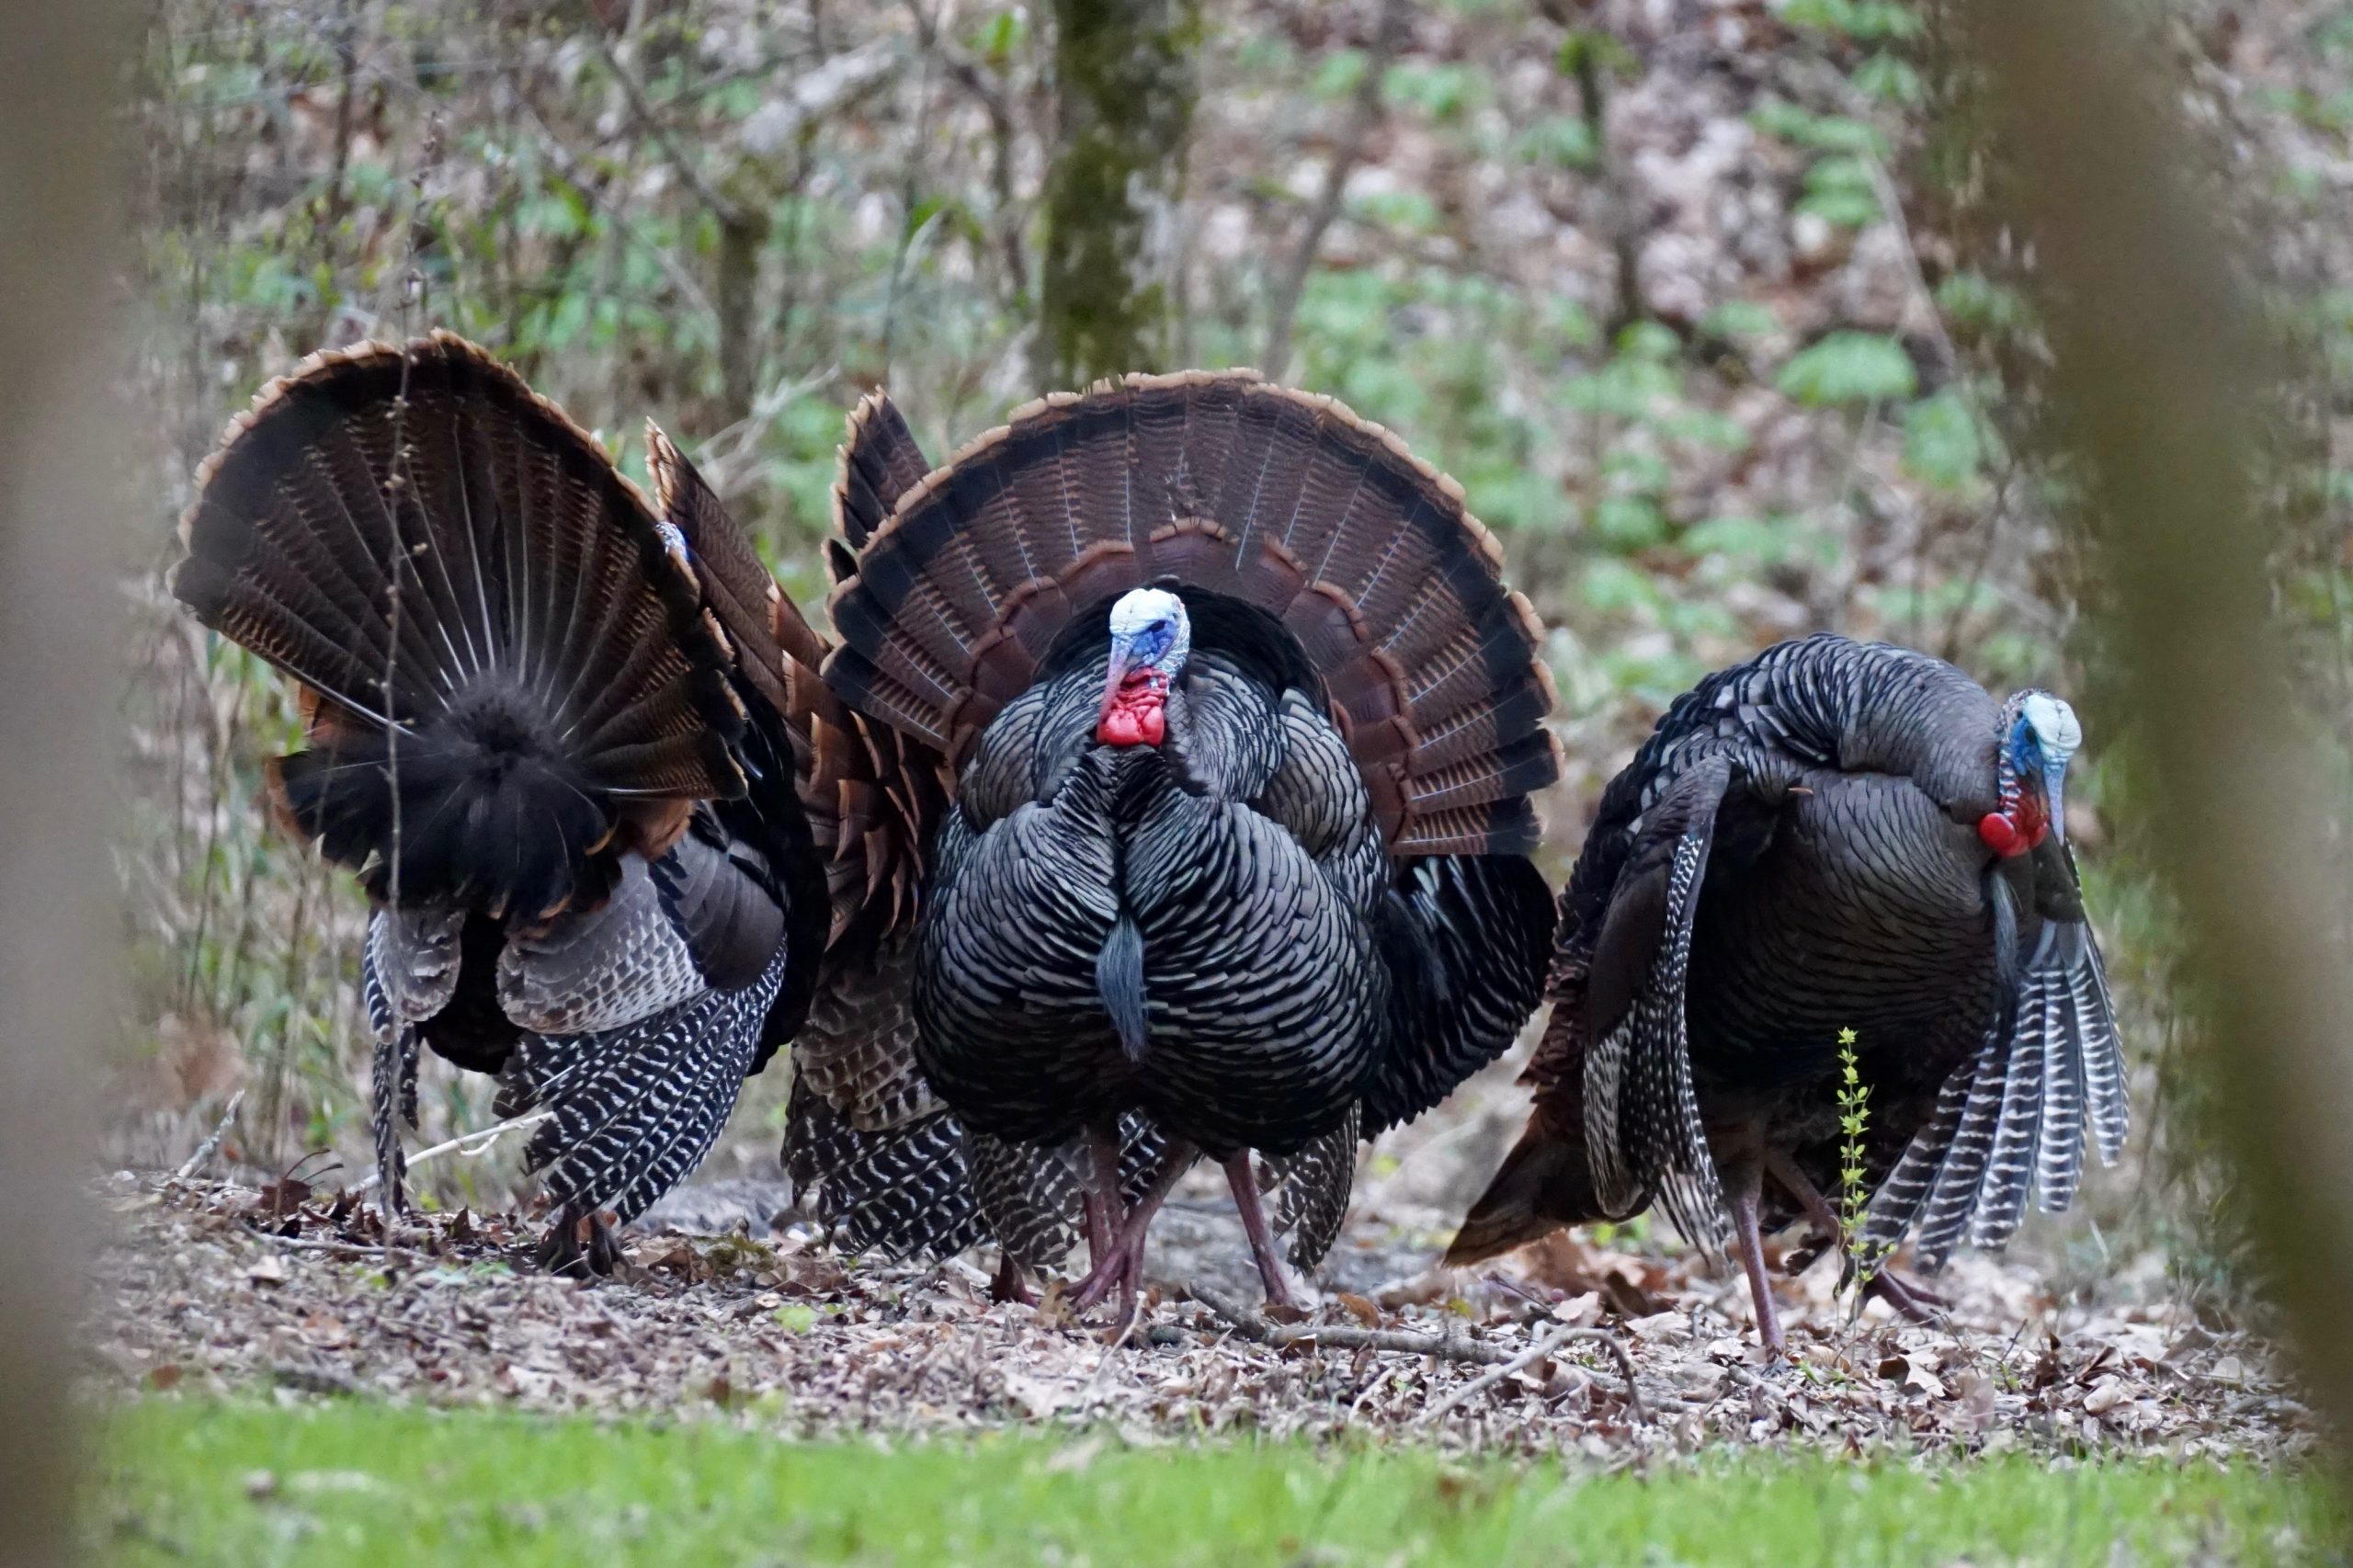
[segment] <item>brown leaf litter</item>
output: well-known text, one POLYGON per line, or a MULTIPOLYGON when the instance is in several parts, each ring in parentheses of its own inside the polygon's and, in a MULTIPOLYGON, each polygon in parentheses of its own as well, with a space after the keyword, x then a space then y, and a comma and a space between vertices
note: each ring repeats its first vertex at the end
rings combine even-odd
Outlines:
POLYGON ((1783 1366, 1759 1366, 1735 1291, 1705 1264, 1610 1252, 1563 1236, 1514 1261, 1513 1273, 1405 1276, 1370 1292, 1333 1291, 1306 1323, 1263 1335, 1165 1285, 1126 1337, 989 1299, 983 1271, 966 1261, 912 1267, 844 1258, 793 1236, 631 1234, 623 1278, 582 1283, 550 1277, 530 1267, 531 1222, 515 1214, 437 1213, 385 1233, 373 1209, 347 1196, 120 1176, 108 1191, 116 1223, 100 1249, 88 1381, 97 1393, 283 1392, 555 1411, 725 1416, 792 1434, 955 1433, 1035 1424, 1107 1425, 1141 1440, 1236 1430, 1313 1437, 1416 1426, 1449 1445, 1614 1456, 1725 1442, 1948 1449, 2153 1450, 2180 1455, 2294 1454, 2311 1443, 2313 1423, 2251 1337, 2211 1333, 2161 1307, 2056 1314, 1996 1262, 1969 1259, 1952 1269, 1953 1321, 1936 1329, 1845 1318, 1822 1266, 1783 1366), (1562 1327, 1602 1328, 1626 1349, 1640 1382, 1640 1419, 1603 1335, 1544 1346, 1562 1327), (1475 1351, 1475 1361, 1382 1348, 1394 1335, 1437 1335, 1475 1351))

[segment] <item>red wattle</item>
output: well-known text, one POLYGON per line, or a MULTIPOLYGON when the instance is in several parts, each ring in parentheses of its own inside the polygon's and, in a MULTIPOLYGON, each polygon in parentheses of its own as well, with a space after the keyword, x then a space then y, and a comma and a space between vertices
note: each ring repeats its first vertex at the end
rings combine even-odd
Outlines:
POLYGON ((1162 744, 1165 733, 1165 698, 1157 685, 1147 678, 1134 679, 1121 687, 1101 713, 1096 737, 1102 744, 1121 746, 1162 744))
POLYGON ((1986 813, 1978 823, 1978 831, 1982 840, 1999 856, 2007 858, 2025 852, 2031 845, 2019 831, 2018 826, 2008 816, 1997 812, 1986 813))

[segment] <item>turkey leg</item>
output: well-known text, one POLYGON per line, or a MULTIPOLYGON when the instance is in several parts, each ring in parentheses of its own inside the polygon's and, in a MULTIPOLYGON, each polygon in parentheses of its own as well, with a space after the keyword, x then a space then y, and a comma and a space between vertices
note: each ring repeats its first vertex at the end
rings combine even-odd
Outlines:
POLYGON ((1268 1304, 1297 1310, 1299 1303, 1289 1287, 1271 1232, 1267 1222, 1248 1150, 1240 1151, 1222 1163, 1258 1268, 1268 1304))
POLYGON ((1759 1337, 1769 1358, 1779 1359, 1785 1352, 1785 1342, 1771 1293, 1763 1254, 1758 1215, 1763 1174, 1756 1162, 1745 1160, 1731 1167, 1726 1203, 1733 1221, 1733 1242, 1751 1288, 1759 1337))
MULTIPOLYGON (((1149 1187, 1126 1213, 1114 1240, 1074 1289, 1070 1299, 1074 1309, 1083 1311, 1101 1302, 1115 1287, 1120 1292, 1121 1303, 1117 1322, 1123 1324, 1134 1316, 1140 1285, 1146 1234, 1152 1219, 1176 1184, 1198 1156, 1198 1150, 1189 1142, 1171 1141, 1149 1187)), ((1108 1202, 1115 1213, 1120 1201, 1116 1161, 1112 1165, 1108 1202)))
POLYGON ((1084 1226, 1089 1251, 1090 1268, 1108 1256, 1122 1213, 1123 1203, 1120 1176, 1120 1146, 1116 1131, 1090 1130, 1087 1142, 1088 1175, 1082 1203, 1084 1226))
MULTIPOLYGON (((1787 1154, 1779 1150, 1767 1150, 1764 1156, 1766 1170, 1799 1204, 1810 1221, 1822 1230, 1829 1243, 1844 1250, 1845 1225, 1823 1195, 1787 1154)), ((1864 1284, 1865 1294, 1878 1296, 1909 1322, 1925 1324, 1936 1323, 1934 1308, 1949 1306, 1950 1301, 1883 1265, 1864 1284)))

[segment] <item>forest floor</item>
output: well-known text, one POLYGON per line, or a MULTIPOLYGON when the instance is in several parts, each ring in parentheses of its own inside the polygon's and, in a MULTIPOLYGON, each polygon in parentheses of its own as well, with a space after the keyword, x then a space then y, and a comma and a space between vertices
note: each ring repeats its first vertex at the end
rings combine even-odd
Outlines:
POLYGON ((1265 1320, 1232 1221, 1183 1190, 1154 1235, 1154 1287, 1136 1324, 1115 1344, 1100 1318, 993 1301, 974 1259, 916 1267, 844 1259, 793 1233, 740 1224, 723 1233, 633 1232, 620 1276, 586 1284, 548 1277, 529 1263, 530 1222, 517 1214, 432 1214, 387 1236, 369 1205, 293 1185, 283 1192, 122 1175, 108 1187, 87 1380, 96 1396, 377 1398, 415 1404, 710 1419, 796 1437, 967 1434, 1002 1428, 1104 1429, 1138 1443, 1226 1433, 1321 1440, 1393 1433, 1445 1448, 1609 1463, 1733 1444, 1859 1452, 2295 1459, 2312 1443, 2313 1425, 2257 1340, 2206 1329, 2164 1301, 2061 1306, 2027 1268, 1965 1256, 1940 1282, 1955 1306, 1936 1328, 1892 1322, 1876 1303, 1853 1319, 1826 1260, 1781 1288, 1791 1353, 1780 1365, 1759 1364, 1745 1292, 1706 1259, 1609 1250, 1562 1234, 1488 1272, 1444 1274, 1417 1233, 1362 1215, 1325 1271, 1321 1301, 1300 1325, 1265 1320))

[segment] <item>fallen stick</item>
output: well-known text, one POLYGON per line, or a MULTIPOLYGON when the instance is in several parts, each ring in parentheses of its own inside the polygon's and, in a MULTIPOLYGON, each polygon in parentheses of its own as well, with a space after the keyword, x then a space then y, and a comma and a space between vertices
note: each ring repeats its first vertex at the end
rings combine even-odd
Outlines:
POLYGON ((1546 1357, 1571 1341, 1581 1339, 1603 1345, 1616 1360, 1626 1382, 1629 1411, 1634 1421, 1646 1420, 1638 1390, 1634 1369, 1629 1351, 1616 1336, 1596 1327, 1563 1326, 1527 1350, 1450 1392, 1442 1399, 1426 1407, 1417 1420, 1421 1425, 1435 1422, 1468 1400, 1516 1372, 1546 1357))
POLYGON ((285 1250, 313 1252, 363 1260, 383 1260, 394 1257, 403 1257, 427 1264, 438 1264, 445 1260, 431 1254, 389 1243, 381 1244, 353 1243, 335 1240, 281 1236, 248 1224, 247 1234, 266 1244, 285 1250))
MULTIPOLYGON (((447 1140, 406 1157, 404 1166, 411 1169, 438 1155, 455 1151, 462 1157, 478 1157, 486 1152, 506 1132, 533 1126, 555 1115, 551 1109, 539 1109, 482 1130, 447 1140)), ((351 1189, 355 1195, 367 1192, 380 1184, 380 1173, 371 1173, 351 1189)))
POLYGON ((210 1134, 176 1171, 172 1179, 176 1182, 186 1182, 216 1153, 226 1137, 246 1092, 241 1088, 231 1096, 218 1123, 210 1134))
POLYGON ((1196 1283, 1188 1287, 1188 1294, 1232 1325, 1245 1338, 1279 1347, 1307 1343, 1322 1348, 1370 1348, 1486 1366, 1493 1369, 1450 1395, 1420 1417, 1427 1421, 1514 1371, 1525 1368, 1563 1343, 1580 1338, 1599 1342, 1611 1352, 1626 1381, 1629 1408, 1635 1420, 1646 1420, 1630 1353, 1615 1336, 1597 1328, 1563 1327, 1535 1347, 1518 1353, 1462 1337, 1339 1325, 1278 1324, 1211 1287, 1196 1283))

